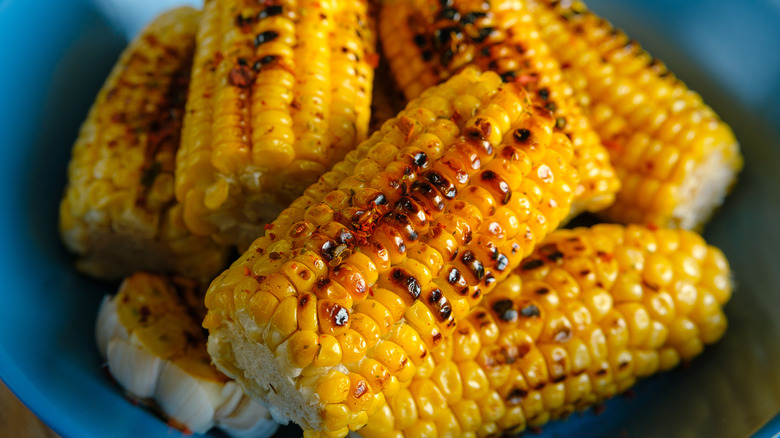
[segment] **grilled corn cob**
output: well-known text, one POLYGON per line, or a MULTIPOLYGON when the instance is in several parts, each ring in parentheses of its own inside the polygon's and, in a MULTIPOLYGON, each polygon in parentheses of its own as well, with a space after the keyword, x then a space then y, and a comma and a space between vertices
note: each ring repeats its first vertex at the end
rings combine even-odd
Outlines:
POLYGON ((579 0, 566 2, 530 0, 528 4, 544 38, 561 62, 574 87, 584 98, 589 118, 608 148, 612 162, 622 183, 615 205, 604 213, 605 218, 626 223, 651 223, 661 227, 679 227, 689 229, 700 229, 731 188, 743 163, 738 144, 731 130, 702 100, 701 96, 690 90, 658 60, 652 57, 624 33, 590 11, 579 0))
POLYGON ((414 379, 391 396, 359 433, 366 438, 383 437, 489 436, 504 433, 513 434, 571 414, 628 389, 637 379, 668 369, 701 353, 703 346, 721 338, 727 323, 722 307, 732 294, 728 264, 722 253, 693 232, 681 230, 652 230, 638 226, 598 225, 590 229, 560 230, 551 234, 491 295, 487 296, 451 336, 418 367, 414 379))
POLYGON ((413 98, 426 88, 447 78, 469 64, 499 73, 505 82, 518 82, 524 84, 530 92, 537 93, 556 117, 555 129, 569 136, 573 144, 575 156, 573 163, 580 173, 580 183, 576 188, 572 216, 584 211, 598 212, 611 205, 619 188, 619 181, 609 161, 609 155, 576 101, 571 86, 563 80, 560 66, 539 34, 534 23, 516 0, 489 2, 466 0, 396 0, 383 3, 380 25, 383 47, 396 78, 408 98, 413 98))
POLYGON ((377 59, 374 50, 374 33, 368 20, 366 0, 311 0, 289 1, 221 0, 207 3, 199 32, 181 148, 178 153, 176 175, 176 197, 184 206, 184 221, 193 232, 200 235, 214 234, 221 242, 236 243, 243 249, 263 232, 263 227, 332 165, 367 136, 373 71, 377 59))
POLYGON ((126 279, 115 296, 106 296, 101 304, 96 325, 96 335, 98 347, 107 364, 109 372, 130 395, 145 404, 153 403, 174 424, 185 430, 203 434, 214 425, 231 435, 261 438, 272 435, 279 425, 270 419, 268 411, 245 395, 239 386, 214 368, 206 351, 206 334, 200 325, 204 312, 203 297, 193 282, 175 277, 171 278, 143 273, 136 273, 126 279))
POLYGON ((179 144, 180 128, 200 12, 190 8, 179 8, 164 14, 152 22, 124 52, 105 83, 81 128, 68 169, 68 183, 60 209, 60 229, 63 240, 69 249, 79 255, 78 269, 94 276, 117 279, 140 269, 175 272, 191 278, 209 280, 224 267, 226 251, 206 238, 194 236, 184 226, 181 206, 176 204, 173 193, 174 158, 179 144))
POLYGON ((209 312, 203 323, 209 330, 209 351, 217 367, 238 380, 248 393, 263 400, 278 422, 295 421, 312 435, 341 436, 364 425, 369 412, 378 408, 384 399, 410 378, 432 348, 441 344, 467 314, 568 213, 578 175, 570 165, 571 145, 565 135, 553 132, 554 119, 540 101, 516 84, 502 84, 498 74, 469 69, 421 95, 298 199, 267 230, 232 266, 212 283, 205 300, 209 312))

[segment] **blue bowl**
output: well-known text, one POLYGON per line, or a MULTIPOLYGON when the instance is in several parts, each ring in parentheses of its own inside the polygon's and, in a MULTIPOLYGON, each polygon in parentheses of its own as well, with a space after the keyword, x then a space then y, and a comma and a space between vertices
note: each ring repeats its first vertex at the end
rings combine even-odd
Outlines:
MULTIPOLYGON (((109 1, 0 0, 0 204, 8 207, 0 219, 0 278, 7 282, 0 312, 0 376, 18 397, 59 434, 68 437, 180 436, 156 417, 129 403, 104 375, 93 337, 93 323, 101 296, 115 291, 117 284, 96 282, 74 272, 72 258, 62 247, 57 232, 58 203, 65 183, 66 165, 79 125, 111 66, 126 42, 124 34, 136 31, 143 16, 98 8, 109 1)), ((628 437, 688 436, 695 437, 772 437, 780 430, 780 271, 776 266, 780 259, 780 196, 780 53, 775 46, 780 39, 780 7, 775 0, 728 1, 724 0, 646 0, 642 1, 592 0, 591 7, 625 29, 697 91, 736 131, 746 157, 746 168, 734 192, 706 230, 706 240, 722 248, 735 270, 738 288, 726 309, 731 324, 725 338, 686 367, 641 382, 629 396, 611 400, 599 416, 591 411, 545 427, 541 436, 628 437)))

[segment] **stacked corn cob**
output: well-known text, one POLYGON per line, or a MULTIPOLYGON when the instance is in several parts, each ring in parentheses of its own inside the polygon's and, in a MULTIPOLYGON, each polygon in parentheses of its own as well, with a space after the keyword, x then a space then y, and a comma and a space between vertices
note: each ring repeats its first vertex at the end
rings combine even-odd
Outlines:
POLYGON ((506 432, 513 434, 565 416, 626 390, 636 379, 669 369, 701 352, 703 346, 719 339, 726 329, 726 319, 721 308, 731 295, 728 263, 720 251, 706 245, 700 236, 688 231, 652 230, 637 226, 598 225, 590 229, 560 230, 553 233, 489 296, 458 327, 454 335, 427 358, 410 383, 388 397, 388 402, 369 418, 368 425, 359 431, 364 438, 385 437, 487 436, 506 432))
POLYGON ((447 78, 469 64, 499 73, 504 81, 523 83, 530 92, 539 94, 556 118, 555 129, 567 135, 572 140, 575 155, 574 164, 580 173, 581 180, 576 189, 572 216, 584 211, 599 211, 613 204, 619 184, 605 148, 575 100, 572 87, 563 80, 560 65, 538 33, 535 24, 519 13, 519 1, 509 0, 488 3, 465 0, 397 0, 384 2, 379 26, 384 50, 397 81, 409 100, 426 88, 447 78))
POLYGON ((571 144, 565 135, 553 131, 554 120, 535 95, 528 95, 518 84, 503 84, 497 73, 468 70, 421 95, 296 200, 232 266, 213 282, 206 296, 207 315, 203 325, 209 329, 209 352, 217 366, 268 405, 276 420, 295 420, 306 430, 328 436, 342 436, 365 425, 368 413, 382 405, 384 397, 412 378, 418 365, 451 335, 459 321, 510 272, 531 249, 568 214, 577 175, 571 165, 571 144))
POLYGON ((207 3, 199 32, 181 148, 177 156, 176 197, 184 206, 184 221, 193 232, 200 235, 211 235, 224 242, 237 244, 243 249, 262 233, 263 227, 322 174, 367 135, 374 62, 374 36, 365 0, 276 0, 264 2, 253 0, 220 0, 207 3))
MULTIPOLYGON (((201 267, 208 261, 221 261, 225 251, 214 240, 250 248, 210 286, 204 302, 209 307, 202 324, 210 331, 207 353, 234 382, 209 365, 198 323, 206 310, 195 286, 175 279, 136 274, 126 280, 116 298, 105 300, 98 319, 98 343, 115 378, 135 397, 154 397, 166 414, 197 433, 221 423, 233 434, 272 433, 263 408, 244 397, 236 382, 280 421, 298 421, 308 436, 345 436, 351 429, 366 436, 483 436, 538 426, 631 387, 636 378, 673 367, 724 333, 726 321, 721 308, 731 293, 728 265, 721 253, 690 232, 613 226, 555 232, 539 245, 573 211, 598 211, 612 202, 618 183, 591 121, 606 140, 619 175, 628 185, 607 214, 621 220, 644 220, 683 228, 697 224, 708 215, 712 196, 721 196, 741 161, 728 127, 679 83, 667 84, 671 97, 652 109, 657 125, 637 134, 649 112, 624 105, 607 91, 614 78, 659 86, 636 62, 621 66, 619 53, 605 57, 616 66, 594 72, 587 55, 575 66, 558 30, 582 19, 564 35, 597 51, 625 37, 615 31, 607 43, 599 39, 611 28, 597 28, 582 42, 576 34, 600 23, 582 5, 506 0, 494 5, 464 0, 397 0, 384 6, 385 51, 410 105, 350 153, 347 151, 366 136, 374 57, 371 19, 365 1, 215 0, 207 2, 199 30, 181 147, 176 151, 184 88, 176 77, 187 76, 198 12, 183 8, 160 18, 123 55, 122 62, 108 80, 74 150, 71 187, 62 206, 63 235, 68 243, 85 240, 82 222, 141 215, 140 209, 122 211, 104 187, 89 180, 127 157, 125 150, 112 151, 119 128, 151 136, 144 156, 151 154, 157 164, 145 164, 117 173, 142 175, 130 188, 138 199, 155 200, 152 220, 168 224, 150 238, 164 244, 147 252, 172 261, 164 270, 178 270, 202 281, 215 271, 201 267), (697 142, 691 151, 665 149, 666 174, 682 175, 671 203, 694 199, 690 210, 641 209, 633 204, 659 204, 656 199, 623 199, 626 193, 652 193, 651 177, 630 165, 617 140, 682 130, 679 112, 706 125, 692 127, 674 141, 690 138, 697 142), (721 186, 696 192, 703 179, 715 168, 721 186), (139 103, 113 118, 119 95, 139 103), (132 92, 137 76, 153 91, 144 99, 132 92), (547 46, 564 53, 564 74, 547 46), (107 156, 96 169, 88 169, 88 157, 107 156), (172 201, 173 156, 176 155, 175 193, 180 205, 172 201), (718 156, 702 164, 698 152, 712 152, 718 156), (272 224, 262 225, 291 201, 272 224), (329 164, 346 157, 324 176, 329 164)), ((112 270, 112 263, 81 262, 93 274, 112 270)))
POLYGON ((62 238, 69 249, 79 255, 78 269, 97 277, 118 279, 138 270, 173 271, 188 277, 207 281, 225 266, 226 250, 205 237, 193 236, 184 225, 181 206, 174 201, 174 160, 179 143, 179 134, 200 12, 190 8, 180 8, 161 15, 125 50, 103 86, 81 130, 73 150, 68 170, 68 184, 60 209, 60 227, 62 238))
POLYGON ((566 75, 582 99, 589 118, 606 145, 623 187, 614 206, 603 214, 606 218, 627 223, 651 223, 660 226, 700 229, 731 188, 743 163, 738 144, 730 128, 702 101, 701 96, 690 90, 666 68, 664 64, 651 56, 636 42, 587 9, 581 1, 528 0, 532 18, 538 25, 542 36, 563 65, 566 75))
POLYGON ((186 431, 204 433, 215 425, 233 436, 261 437, 272 435, 279 425, 271 420, 267 410, 247 397, 238 385, 228 379, 211 365, 206 349, 206 335, 200 325, 203 315, 202 295, 195 283, 179 278, 169 278, 141 273, 126 278, 115 296, 104 298, 97 318, 96 333, 98 347, 107 364, 109 372, 130 395, 144 403, 153 402, 170 422, 186 431))

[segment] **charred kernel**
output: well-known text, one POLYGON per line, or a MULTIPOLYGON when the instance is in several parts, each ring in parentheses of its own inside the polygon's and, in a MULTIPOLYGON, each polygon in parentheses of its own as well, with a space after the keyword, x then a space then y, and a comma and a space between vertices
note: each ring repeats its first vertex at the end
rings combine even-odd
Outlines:
POLYGON ((394 268, 390 273, 390 279, 394 284, 408 293, 410 300, 406 297, 404 297, 408 305, 419 299, 421 292, 421 286, 417 279, 401 268, 394 268))
POLYGON ((425 172, 424 178, 431 184, 440 191, 441 195, 448 199, 453 199, 457 194, 457 189, 453 183, 446 178, 440 173, 435 171, 425 172))
POLYGON ((488 13, 482 12, 469 12, 462 17, 460 21, 461 24, 470 24, 476 22, 477 19, 486 17, 488 13))
POLYGON ((255 48, 267 42, 273 41, 275 39, 279 36, 278 32, 270 30, 256 35, 254 42, 255 48))
POLYGON ((338 243, 332 240, 327 240, 322 246, 320 251, 322 256, 327 260, 325 261, 330 261, 334 259, 336 250, 339 245, 338 243))
POLYGON ((452 8, 445 8, 440 12, 440 17, 445 20, 458 21, 460 18, 460 14, 456 9, 452 8))
POLYGON ((414 164, 419 167, 421 167, 428 163, 428 159, 427 155, 423 152, 418 152, 414 157, 414 164))
POLYGON ((498 176, 495 172, 490 170, 487 170, 482 172, 481 177, 483 181, 494 181, 498 176))
POLYGON ((533 317, 539 317, 541 314, 539 308, 535 305, 533 304, 529 304, 521 309, 520 314, 524 317, 528 318, 533 317))
POLYGON ((564 129, 566 126, 566 118, 564 117, 558 117, 555 124, 556 128, 560 129, 564 129))
POLYGON ((508 394, 506 398, 507 404, 512 405, 519 405, 527 395, 527 391, 523 390, 519 388, 513 388, 508 394))
POLYGON ((555 263, 563 258, 563 253, 559 251, 555 251, 546 255, 546 258, 550 261, 555 263))
POLYGON ((278 57, 274 55, 268 55, 255 62, 253 66, 253 69, 257 71, 259 70, 266 65, 271 63, 275 61, 278 57))
POLYGON ((530 260, 526 262, 521 265, 521 269, 525 271, 532 270, 536 269, 543 266, 544 265, 544 261, 540 259, 533 259, 535 260, 530 260))
POLYGON ((414 42, 418 47, 422 47, 426 45, 427 41, 426 37, 422 34, 418 34, 414 36, 414 42))
POLYGON ((555 334, 554 339, 557 342, 561 343, 568 342, 572 337, 572 333, 571 329, 567 327, 563 327, 562 329, 555 334))
POLYGON ((418 209, 414 202, 408 196, 401 197, 395 204, 394 208, 399 211, 414 214, 418 212, 418 209))
POLYGON ((490 27, 483 27, 485 28, 480 28, 477 35, 474 39, 475 42, 480 43, 492 35, 495 30, 494 28, 490 27))
POLYGON ((427 61, 431 61, 433 58, 433 52, 429 50, 426 50, 422 52, 422 54, 423 60, 427 62, 427 61))
POLYGON ((241 14, 240 14, 236 16, 236 20, 235 21, 237 26, 244 28, 249 26, 251 25, 253 21, 253 17, 247 17, 241 14))
POLYGON ((460 32, 457 27, 447 27, 435 30, 433 34, 433 41, 435 47, 440 48, 447 44, 451 41, 453 34, 459 34, 460 32))
POLYGON ((485 274, 485 269, 481 262, 478 260, 473 252, 467 249, 461 256, 461 261, 468 267, 474 275, 478 281, 482 280, 485 274))
POLYGON ((511 71, 503 73, 500 76, 503 82, 508 83, 514 82, 515 81, 517 77, 517 73, 514 71, 511 71))
POLYGON ((342 327, 346 325, 349 319, 349 312, 344 308, 338 305, 333 307, 334 311, 330 313, 336 326, 342 327))
POLYGON ((535 292, 536 294, 541 295, 545 295, 549 293, 550 292, 549 288, 543 287, 541 287, 535 290, 535 292))
POLYGON ((249 68, 242 65, 240 65, 235 67, 230 71, 228 79, 230 84, 237 87, 242 88, 248 88, 252 84, 253 80, 252 74, 249 68))
POLYGON ((450 317, 452 313, 452 309, 451 305, 447 302, 444 302, 444 304, 441 304, 439 308, 438 317, 439 315, 441 321, 445 321, 450 317))
POLYGON ((354 235, 348 230, 346 229, 342 229, 336 237, 337 242, 342 244, 346 244, 354 239, 354 235))
POLYGON ((509 259, 503 254, 499 254, 496 258, 496 262, 494 266, 497 271, 503 271, 509 264, 509 259))
POLYGON ((258 19, 262 19, 273 16, 277 15, 282 14, 283 10, 283 7, 279 5, 274 5, 266 8, 258 14, 258 19))
POLYGON ((530 130, 524 129, 518 129, 513 132, 513 137, 515 141, 520 142, 524 142, 528 140, 531 134, 530 130))
POLYGON ((513 300, 508 299, 503 299, 493 303, 492 308, 497 315, 500 319, 506 322, 511 322, 515 321, 518 317, 518 313, 514 306, 513 300))
POLYGON ((449 273, 447 277, 447 281, 451 284, 455 284, 459 282, 461 278, 461 274, 460 273, 456 268, 452 268, 449 273))
POLYGON ((439 195, 439 191, 431 184, 425 181, 419 181, 419 180, 412 183, 411 190, 414 193, 418 193, 428 200, 432 203, 434 208, 439 211, 443 210, 445 206, 442 199, 439 195))
POLYGON ((554 112, 557 110, 557 106, 554 102, 550 102, 545 105, 545 107, 546 109, 552 112, 554 112))
POLYGON ((549 89, 545 87, 546 88, 542 88, 538 91, 538 95, 544 100, 550 99, 549 98, 550 94, 549 93, 549 89))
POLYGON ((429 296, 428 301, 429 299, 429 303, 434 304, 432 303, 437 303, 443 296, 442 292, 438 289, 434 289, 429 296))
POLYGON ((385 205, 388 204, 388 201, 384 194, 380 193, 376 195, 372 202, 377 206, 385 205))

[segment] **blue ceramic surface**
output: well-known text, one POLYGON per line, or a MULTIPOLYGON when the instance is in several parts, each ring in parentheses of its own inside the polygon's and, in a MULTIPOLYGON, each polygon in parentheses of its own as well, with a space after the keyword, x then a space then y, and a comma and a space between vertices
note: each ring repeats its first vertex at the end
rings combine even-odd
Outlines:
MULTIPOLYGON (((135 32, 144 16, 103 8, 85 0, 0 0, 0 207, 0 276, 4 283, 0 308, 0 376, 18 397, 58 433, 66 437, 92 437, 181 436, 150 414, 126 401, 104 375, 93 338, 93 324, 100 296, 114 291, 117 284, 99 283, 77 274, 57 235, 58 202, 64 186, 68 153, 91 102, 125 41, 125 35, 135 32)), ((591 7, 625 29, 697 91, 736 131, 746 158, 746 168, 735 191, 705 231, 706 240, 722 248, 735 270, 738 289, 726 309, 731 325, 724 339, 687 367, 641 382, 631 396, 611 400, 599 416, 591 411, 545 427, 541 437, 774 437, 780 429, 780 298, 780 232, 780 70, 780 3, 776 0, 724 1, 693 0, 686 2, 667 0, 644 1, 592 0, 591 7)), ((122 3, 118 0, 103 0, 97 3, 122 3)))

